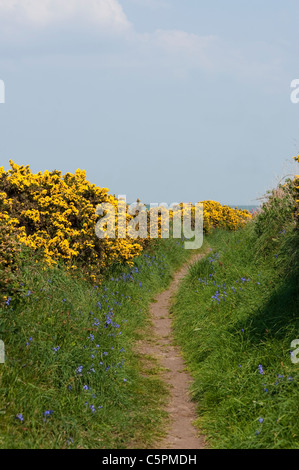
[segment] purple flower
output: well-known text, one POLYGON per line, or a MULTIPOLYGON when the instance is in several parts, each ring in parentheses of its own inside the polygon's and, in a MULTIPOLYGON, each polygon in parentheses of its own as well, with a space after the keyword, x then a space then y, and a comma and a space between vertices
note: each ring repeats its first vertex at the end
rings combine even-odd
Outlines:
POLYGON ((20 413, 16 415, 16 418, 20 420, 22 423, 24 419, 22 414, 20 413))
POLYGON ((262 366, 261 363, 258 367, 258 369, 259 373, 263 375, 264 373, 264 371, 262 366))
POLYGON ((93 414, 95 412, 95 408, 94 405, 90 405, 90 408, 93 414))

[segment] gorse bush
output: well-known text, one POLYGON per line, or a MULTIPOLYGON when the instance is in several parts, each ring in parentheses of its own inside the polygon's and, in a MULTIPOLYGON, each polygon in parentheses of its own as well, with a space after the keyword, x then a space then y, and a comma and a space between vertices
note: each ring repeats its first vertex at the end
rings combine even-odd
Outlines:
POLYGON ((232 208, 226 205, 221 205, 219 202, 207 200, 203 202, 204 233, 209 233, 212 228, 221 228, 231 230, 236 230, 241 227, 252 218, 251 214, 246 210, 241 210, 236 208, 232 208))
POLYGON ((141 253, 143 247, 142 240, 124 239, 99 239, 95 233, 95 225, 100 216, 95 213, 96 205, 103 203, 109 203, 115 207, 117 216, 118 200, 108 193, 108 189, 97 187, 86 180, 86 172, 78 169, 74 174, 68 173, 62 176, 61 172, 56 171, 33 174, 28 166, 18 166, 10 160, 11 170, 7 171, 0 167, 0 189, 1 193, 0 210, 5 217, 11 217, 11 224, 17 231, 17 239, 25 245, 35 250, 42 250, 46 261, 48 265, 55 265, 60 259, 68 269, 74 270, 79 267, 92 279, 96 280, 105 268, 116 263, 131 263, 134 258, 141 253))
MULTIPOLYGON (((234 231, 244 226, 248 221, 252 219, 252 214, 245 210, 235 208, 225 205, 221 205, 219 202, 210 200, 205 200, 200 202, 203 204, 203 230, 206 235, 216 228, 220 228, 234 231)), ((190 205, 192 226, 193 230, 195 226, 195 219, 196 209, 193 204, 189 203, 190 205)), ((181 202, 179 209, 183 218, 184 206, 181 202)), ((173 211, 173 216, 175 211, 173 211)))

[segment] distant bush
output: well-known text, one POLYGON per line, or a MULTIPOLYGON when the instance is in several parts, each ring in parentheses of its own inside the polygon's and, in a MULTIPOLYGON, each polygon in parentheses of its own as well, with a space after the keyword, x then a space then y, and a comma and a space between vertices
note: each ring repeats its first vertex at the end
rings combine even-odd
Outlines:
MULTIPOLYGON (((225 205, 221 205, 219 202, 210 200, 205 200, 200 202, 203 204, 203 230, 205 234, 209 234, 211 230, 216 228, 220 228, 228 230, 236 230, 244 226, 248 221, 252 219, 252 215, 248 211, 235 208, 225 205)), ((192 226, 194 229, 195 223, 195 206, 190 203, 191 207, 192 226)), ((180 204, 180 209, 183 217, 183 203, 180 204)))
POLYGON ((209 233, 212 228, 221 228, 231 230, 236 230, 242 227, 246 222, 252 218, 251 214, 246 210, 239 209, 230 207, 226 205, 222 205, 218 202, 207 200, 203 201, 204 219, 204 229, 205 233, 209 233))

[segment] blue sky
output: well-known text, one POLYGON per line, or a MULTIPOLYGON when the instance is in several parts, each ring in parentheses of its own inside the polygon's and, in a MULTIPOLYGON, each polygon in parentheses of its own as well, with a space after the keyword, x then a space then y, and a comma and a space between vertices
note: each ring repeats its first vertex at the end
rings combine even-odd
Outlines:
POLYGON ((196 202, 207 198, 228 204, 252 204, 283 177, 296 171, 291 157, 299 152, 299 104, 290 103, 291 81, 299 77, 298 42, 299 3, 295 0, 209 0, 0 0, 0 77, 5 83, 5 104, 0 104, 0 164, 9 169, 9 158, 19 164, 29 164, 33 172, 56 169, 74 172, 77 168, 86 169, 88 180, 132 201, 138 197, 145 202, 196 202))

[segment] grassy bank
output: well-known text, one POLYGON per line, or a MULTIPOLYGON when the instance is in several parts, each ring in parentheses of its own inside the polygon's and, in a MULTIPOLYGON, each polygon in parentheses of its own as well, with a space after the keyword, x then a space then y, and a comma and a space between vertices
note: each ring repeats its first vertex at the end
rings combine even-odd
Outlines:
POLYGON ((0 365, 0 448, 106 448, 147 447, 159 436, 164 416, 160 407, 167 391, 155 374, 145 376, 134 350, 135 341, 146 334, 148 306, 154 295, 169 284, 173 271, 191 255, 180 240, 156 240, 136 261, 132 268, 110 269, 101 285, 94 287, 88 282, 70 275, 62 266, 49 269, 42 263, 31 256, 24 259, 21 271, 23 283, 21 292, 7 299, 5 307, 1 309, 1 338, 5 343, 6 362, 0 365))
POLYGON ((194 379, 193 395, 198 405, 198 426, 207 437, 209 446, 213 448, 239 449, 250 448, 299 448, 299 366, 291 360, 291 342, 299 337, 299 318, 298 231, 294 230, 293 207, 289 192, 283 190, 281 194, 271 198, 260 216, 235 233, 218 230, 206 238, 210 246, 210 255, 193 266, 179 291, 173 308, 175 333, 194 379))

